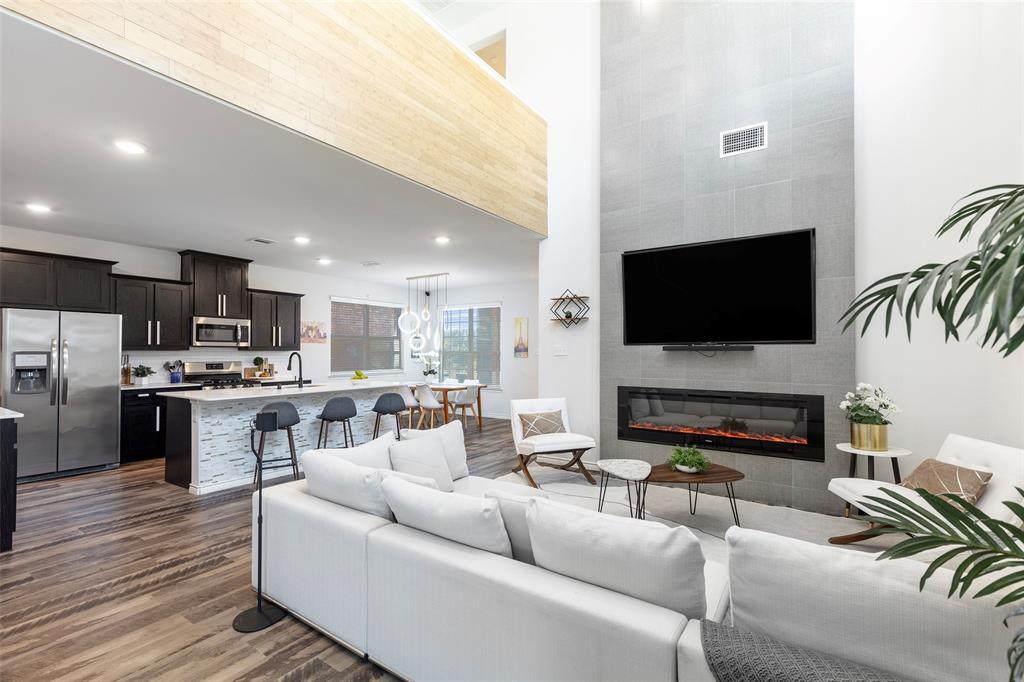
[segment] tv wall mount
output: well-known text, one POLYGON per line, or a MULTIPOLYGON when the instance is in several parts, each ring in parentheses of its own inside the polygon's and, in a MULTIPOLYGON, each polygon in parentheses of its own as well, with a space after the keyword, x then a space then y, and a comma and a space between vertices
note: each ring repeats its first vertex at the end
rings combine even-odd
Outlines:
POLYGON ((552 298, 553 303, 550 308, 552 315, 552 321, 560 322, 566 329, 589 319, 588 314, 590 307, 586 301, 590 297, 575 294, 567 288, 561 296, 552 298))

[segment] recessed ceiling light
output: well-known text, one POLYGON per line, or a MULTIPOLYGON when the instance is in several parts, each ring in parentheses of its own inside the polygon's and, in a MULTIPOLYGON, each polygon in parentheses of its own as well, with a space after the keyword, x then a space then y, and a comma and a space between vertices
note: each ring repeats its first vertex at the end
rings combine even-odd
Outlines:
POLYGON ((45 214, 51 212, 51 208, 46 205, 38 203, 29 203, 25 205, 29 211, 40 214, 45 214))
POLYGON ((310 243, 310 238, 303 236, 297 236, 292 239, 296 244, 305 245, 310 243))
POLYGON ((439 245, 446 245, 450 243, 450 238, 446 236, 438 236, 433 239, 439 245))
POLYGON ((135 156, 145 154, 146 149, 141 143, 126 139, 119 139, 114 142, 114 145, 117 149, 126 154, 135 156))
POLYGON ((321 265, 328 265, 332 263, 331 259, 323 257, 319 258, 318 258, 317 262, 321 265))

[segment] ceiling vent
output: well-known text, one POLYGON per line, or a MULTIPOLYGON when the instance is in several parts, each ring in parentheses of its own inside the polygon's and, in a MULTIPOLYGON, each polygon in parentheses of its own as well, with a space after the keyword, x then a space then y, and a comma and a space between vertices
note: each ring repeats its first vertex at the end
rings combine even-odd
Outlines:
POLYGON ((362 261, 361 264, 364 267, 376 267, 382 265, 381 261, 371 259, 371 260, 362 261))
POLYGON ((758 124, 721 132, 720 137, 720 158, 763 149, 767 147, 766 133, 767 121, 758 124))
POLYGON ((263 245, 272 245, 278 242, 269 238, 259 237, 254 237, 247 240, 249 242, 258 244, 263 245))

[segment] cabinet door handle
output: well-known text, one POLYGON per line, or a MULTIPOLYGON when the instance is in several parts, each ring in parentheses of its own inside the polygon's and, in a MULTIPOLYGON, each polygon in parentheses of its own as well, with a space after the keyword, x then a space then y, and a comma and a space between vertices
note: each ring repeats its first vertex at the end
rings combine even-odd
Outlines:
POLYGON ((152 345, 152 321, 147 319, 147 345, 152 345))
POLYGON ((283 338, 282 334, 282 330, 281 326, 278 326, 277 329, 278 344, 279 348, 283 343, 282 338, 283 338))
POLYGON ((160 346, 161 342, 161 322, 157 319, 156 326, 156 345, 160 346))
POLYGON ((156 432, 160 432, 160 406, 156 406, 156 411, 155 428, 156 432))
POLYGON ((149 397, 151 395, 148 393, 141 393, 136 396, 136 397, 141 398, 145 397, 149 397))
POLYGON ((272 327, 272 347, 276 347, 277 342, 276 339, 276 327, 272 327))

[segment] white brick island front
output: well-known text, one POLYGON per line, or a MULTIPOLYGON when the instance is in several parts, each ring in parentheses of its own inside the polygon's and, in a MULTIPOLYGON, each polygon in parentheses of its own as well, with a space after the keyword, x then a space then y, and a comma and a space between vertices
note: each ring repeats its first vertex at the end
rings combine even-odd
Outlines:
MULTIPOLYGON (((187 488, 193 494, 203 494, 252 483, 256 460, 250 446, 250 424, 256 413, 270 402, 289 401, 295 406, 301 421, 293 429, 297 456, 316 446, 320 423, 317 417, 330 397, 347 396, 354 400, 359 414, 350 421, 356 444, 371 440, 375 415, 372 408, 380 394, 397 391, 398 383, 364 380, 357 383, 343 381, 297 386, 204 390, 157 393, 167 399, 167 419, 165 481, 187 488)), ((268 434, 264 454, 266 460, 290 456, 286 431, 268 434)), ((329 447, 343 447, 342 427, 335 423, 331 429, 329 447)), ((290 467, 265 471, 265 479, 291 475, 290 467)), ((395 429, 394 417, 384 417, 381 424, 381 432, 395 429)))

